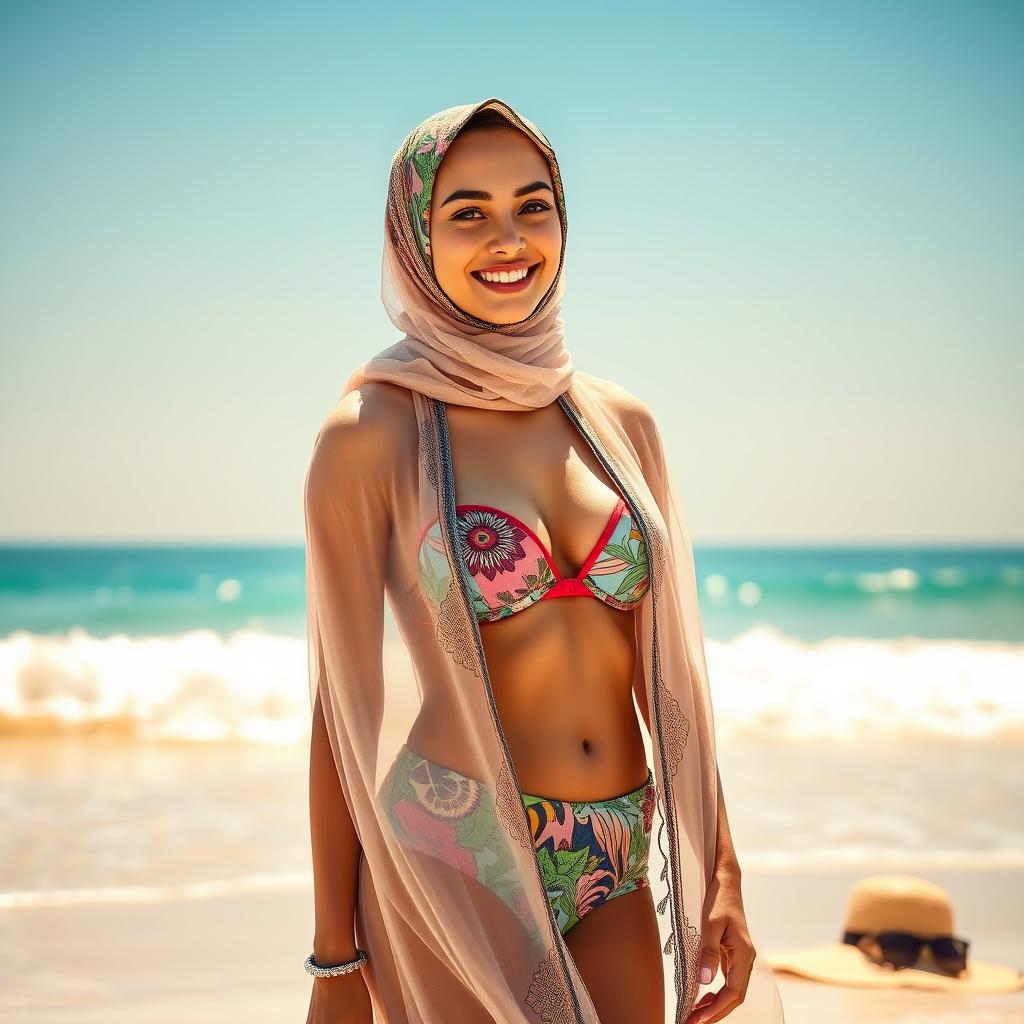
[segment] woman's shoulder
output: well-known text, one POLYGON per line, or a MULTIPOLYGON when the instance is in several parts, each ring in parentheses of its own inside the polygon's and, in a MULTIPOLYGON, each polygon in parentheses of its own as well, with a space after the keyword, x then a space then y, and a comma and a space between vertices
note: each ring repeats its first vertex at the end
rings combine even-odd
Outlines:
POLYGON ((382 443, 399 438, 416 418, 411 394, 408 389, 386 381, 368 381, 345 392, 324 419, 319 432, 334 437, 364 438, 369 443, 382 443))
POLYGON ((577 388, 582 388, 605 408, 613 412, 628 431, 637 430, 645 434, 654 427, 654 418, 651 409, 644 400, 619 382, 577 369, 574 374, 577 388))
POLYGON ((369 381, 344 393, 323 420, 315 438, 310 467, 315 475, 335 478, 340 474, 392 471, 404 445, 408 446, 416 431, 415 411, 411 393, 406 389, 386 381, 369 381))

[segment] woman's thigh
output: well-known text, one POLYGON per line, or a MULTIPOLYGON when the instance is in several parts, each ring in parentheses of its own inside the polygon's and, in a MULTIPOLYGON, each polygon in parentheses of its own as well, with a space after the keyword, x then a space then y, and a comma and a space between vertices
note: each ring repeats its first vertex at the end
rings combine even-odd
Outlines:
POLYGON ((602 1024, 663 1024, 665 1011, 663 958, 653 897, 649 887, 643 887, 604 902, 586 914, 565 933, 565 940, 589 991, 602 1024))

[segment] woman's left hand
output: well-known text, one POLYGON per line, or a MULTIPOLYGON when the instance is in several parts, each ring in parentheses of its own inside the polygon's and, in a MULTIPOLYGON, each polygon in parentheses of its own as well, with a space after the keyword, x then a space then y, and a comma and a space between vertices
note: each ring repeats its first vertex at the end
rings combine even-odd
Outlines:
POLYGON ((756 955, 748 930, 741 897, 739 872, 736 866, 720 865, 706 894, 702 945, 699 963, 701 984, 710 984, 721 964, 726 983, 716 992, 707 992, 694 1006, 686 1024, 711 1024, 724 1018, 744 1000, 756 955))

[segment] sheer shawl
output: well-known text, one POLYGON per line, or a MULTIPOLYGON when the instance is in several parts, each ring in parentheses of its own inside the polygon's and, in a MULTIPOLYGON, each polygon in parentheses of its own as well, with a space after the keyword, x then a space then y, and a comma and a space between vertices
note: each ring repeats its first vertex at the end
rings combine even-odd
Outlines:
MULTIPOLYGON (((700 992, 697 972, 704 904, 716 848, 718 780, 714 730, 691 545, 654 420, 645 403, 609 380, 571 368, 558 319, 561 274, 528 320, 508 327, 475 323, 437 297, 416 219, 423 201, 414 191, 428 149, 435 170, 445 147, 475 110, 494 106, 534 139, 558 174, 553 152, 543 134, 501 100, 493 99, 440 112, 412 131, 393 158, 383 270, 385 305, 407 336, 356 370, 317 435, 305 483, 310 700, 319 694, 341 786, 362 846, 355 934, 370 960, 363 968, 377 1020, 389 1022, 546 1022, 596 1024, 600 1018, 553 915, 547 893, 571 900, 581 894, 559 890, 559 875, 542 870, 497 710, 459 543, 453 464, 445 404, 527 409, 557 402, 620 490, 649 550, 650 596, 634 615, 637 650, 634 690, 651 711, 650 745, 659 823, 652 847, 650 877, 666 959, 666 1020, 683 1024, 700 992), (392 641, 386 628, 385 597, 399 635, 392 641), (436 544, 423 546, 433 525, 436 544)), ((738 1024, 774 1024, 784 1019, 772 972, 759 956, 743 1003, 727 1017, 738 1024)))

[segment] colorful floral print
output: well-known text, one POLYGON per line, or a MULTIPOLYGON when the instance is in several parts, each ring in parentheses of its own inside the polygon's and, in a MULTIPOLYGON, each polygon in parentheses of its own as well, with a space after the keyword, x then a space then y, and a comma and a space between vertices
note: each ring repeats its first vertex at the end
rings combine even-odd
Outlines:
POLYGON ((522 920, 534 921, 534 915, 527 910, 525 891, 508 835, 497 816, 492 794, 476 780, 420 755, 403 744, 383 784, 388 819, 396 837, 409 847, 441 860, 489 888, 522 920))
MULTIPOLYGON (((649 770, 647 783, 632 792, 597 802, 572 802, 522 793, 546 892, 557 924, 563 934, 588 913, 608 900, 649 885, 648 866, 655 798, 653 775, 649 770)), ((523 916, 524 889, 508 845, 508 836, 498 822, 491 796, 479 782, 418 754, 403 744, 385 782, 387 815, 397 837, 410 847, 441 860, 492 889, 514 912, 523 916)))
POLYGON ((459 514, 460 535, 464 545, 466 561, 472 576, 484 575, 491 582, 499 572, 515 571, 517 564, 527 556, 522 543, 528 534, 507 515, 485 508, 467 508, 459 514))
MULTIPOLYGON (((456 519, 464 564, 468 572, 468 590, 479 622, 492 622, 505 618, 543 599, 564 596, 593 596, 622 611, 635 607, 649 590, 648 554, 640 533, 633 523, 625 502, 620 499, 584 565, 575 577, 560 577, 548 550, 532 530, 515 517, 489 505, 458 504, 456 519)), ((423 537, 419 554, 419 570, 422 593, 437 607, 446 594, 451 580, 438 521, 434 521, 423 537)))
POLYGON ((655 796, 654 776, 649 771, 647 783, 630 793, 597 802, 574 802, 527 795, 523 798, 529 818, 547 895, 560 930, 563 934, 593 909, 610 899, 649 886, 648 868, 655 796))
POLYGON ((448 137, 431 131, 413 141, 407 150, 405 160, 406 184, 410 219, 415 229, 417 241, 422 255, 430 259, 430 207, 434 179, 449 142, 448 137))

